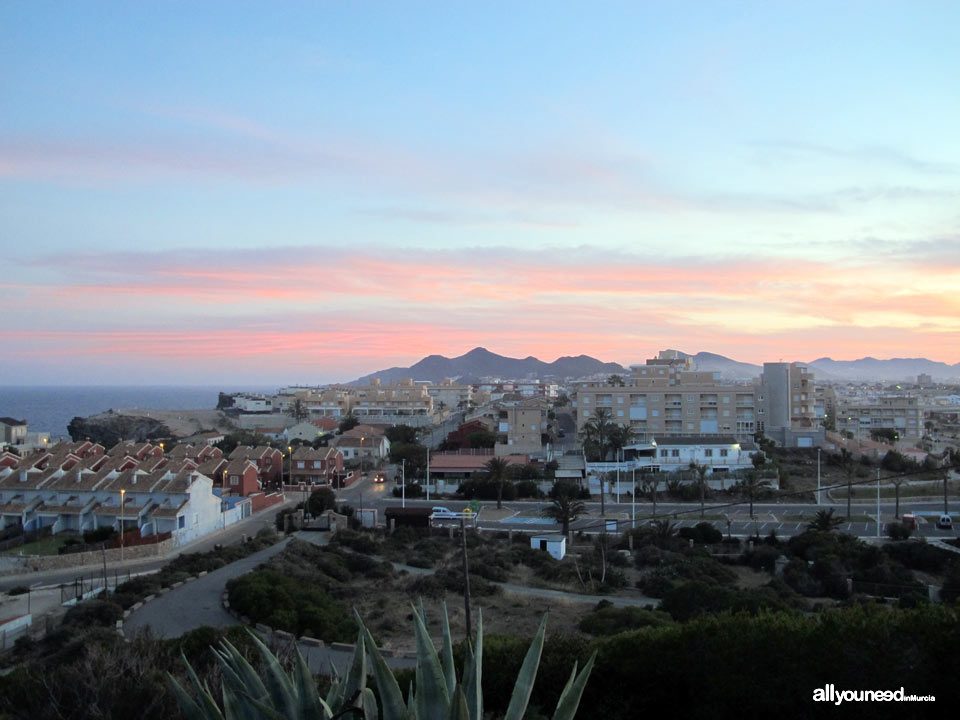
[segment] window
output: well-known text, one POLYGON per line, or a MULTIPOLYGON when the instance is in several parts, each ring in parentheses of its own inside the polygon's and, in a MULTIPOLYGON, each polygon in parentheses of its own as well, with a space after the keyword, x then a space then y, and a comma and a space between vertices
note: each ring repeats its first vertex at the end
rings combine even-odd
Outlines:
POLYGON ((669 451, 665 449, 661 449, 660 452, 660 457, 668 457, 669 451))
POLYGON ((238 486, 239 484, 239 476, 233 474, 230 478, 230 485, 233 486, 238 486))
POLYGON ((617 396, 617 400, 618 404, 623 404, 624 401, 623 396, 617 396))
POLYGON ((618 417, 624 417, 624 411, 622 410, 618 410, 617 413, 618 417))
POLYGON ((688 408, 687 410, 687 414, 688 416, 692 416, 694 413, 694 409, 692 408, 688 408))
POLYGON ((583 403, 585 404, 589 404, 590 402, 590 396, 588 395, 584 395, 583 399, 583 403))
POLYGON ((651 414, 654 417, 658 417, 659 415, 659 411, 657 410, 653 410, 652 409, 651 414))
POLYGON ((185 517, 180 515, 177 519, 178 523, 178 529, 182 529, 185 528, 185 517))
POLYGON ((297 468, 300 469, 304 469, 305 467, 305 462, 303 461, 298 461, 297 464, 297 468))
POLYGON ((690 402, 694 402, 695 400, 695 395, 691 394, 688 394, 687 397, 687 401, 690 402))
POLYGON ((721 449, 720 452, 720 456, 723 457, 727 457, 729 452, 728 449, 721 449))
POLYGON ((713 450, 709 448, 706 448, 704 452, 705 457, 712 457, 713 455, 713 450))
POLYGON ((671 450, 671 456, 674 457, 679 457, 679 449, 675 449, 671 450))

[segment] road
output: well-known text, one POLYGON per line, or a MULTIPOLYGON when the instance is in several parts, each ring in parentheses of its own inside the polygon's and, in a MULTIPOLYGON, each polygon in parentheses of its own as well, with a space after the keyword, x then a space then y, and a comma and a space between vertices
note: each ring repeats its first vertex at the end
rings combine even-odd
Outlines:
MULTIPOLYGON (((768 534, 773 531, 784 538, 802 533, 817 510, 833 508, 835 516, 846 515, 846 505, 844 501, 819 505, 811 503, 754 503, 754 518, 750 518, 748 504, 706 504, 705 509, 707 520, 724 533, 742 537, 768 534)), ((638 502, 633 509, 628 501, 617 504, 613 499, 605 503, 606 517, 600 516, 600 502, 586 502, 587 513, 571 525, 573 531, 598 532, 603 529, 606 520, 616 521, 618 530, 630 529, 634 522, 638 527, 654 517, 652 502, 638 502)), ((502 506, 513 514, 503 519, 487 520, 481 511, 477 526, 489 530, 509 530, 555 532, 560 526, 538 516, 549 501, 506 501, 502 506)), ((338 498, 354 507, 377 508, 379 522, 383 523, 383 511, 388 507, 401 505, 401 500, 392 496, 393 482, 375 483, 370 476, 338 492, 338 498)), ((842 524, 838 530, 864 538, 877 536, 876 502, 856 502, 851 505, 851 516, 868 520, 842 524)), ((677 522, 678 527, 691 526, 700 522, 700 503, 657 502, 656 516, 677 522)), ((406 499, 406 507, 425 507, 442 506, 459 513, 470 504, 466 500, 435 499, 406 499)), ((943 508, 942 500, 928 500, 917 503, 903 498, 900 503, 901 513, 917 511, 936 513, 943 508)), ((957 537, 957 530, 939 530, 933 522, 921 522, 914 536, 932 539, 957 537)), ((894 521, 895 501, 881 502, 882 524, 894 521)), ((494 509, 495 502, 482 501, 482 509, 494 509)))

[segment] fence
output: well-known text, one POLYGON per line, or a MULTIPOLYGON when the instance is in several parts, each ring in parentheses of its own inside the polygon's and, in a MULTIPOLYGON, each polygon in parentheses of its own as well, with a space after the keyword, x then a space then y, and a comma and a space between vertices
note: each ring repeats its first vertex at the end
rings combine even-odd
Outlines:
POLYGON ((61 605, 75 603, 101 593, 105 586, 108 592, 115 592, 116 588, 131 578, 129 571, 125 572, 115 570, 112 572, 102 573, 93 573, 76 577, 73 582, 61 584, 60 589, 60 595, 61 605))

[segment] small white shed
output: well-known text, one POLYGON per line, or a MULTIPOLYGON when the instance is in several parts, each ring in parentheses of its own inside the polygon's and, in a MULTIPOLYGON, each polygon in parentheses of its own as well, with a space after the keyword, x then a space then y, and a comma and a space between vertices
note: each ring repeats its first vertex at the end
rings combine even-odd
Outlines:
POLYGON ((531 537, 531 548, 543 550, 547 552, 557 560, 561 560, 565 556, 566 548, 566 537, 562 534, 550 534, 546 535, 535 535, 531 537))

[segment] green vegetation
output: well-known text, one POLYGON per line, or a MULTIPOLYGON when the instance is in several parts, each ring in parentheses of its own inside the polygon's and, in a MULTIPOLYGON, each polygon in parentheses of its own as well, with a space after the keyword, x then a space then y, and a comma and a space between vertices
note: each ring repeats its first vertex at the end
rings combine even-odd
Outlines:
POLYGON ((51 535, 20 546, 15 549, 18 554, 29 555, 57 555, 59 551, 69 540, 69 536, 63 535, 51 535))
MULTIPOLYGON (((467 642, 459 683, 446 609, 444 605, 442 651, 438 654, 427 631, 424 617, 414 612, 417 653, 416 682, 410 684, 406 700, 397 680, 384 661, 371 635, 357 614, 356 619, 360 629, 350 671, 345 678, 335 677, 325 698, 321 698, 306 662, 298 650, 291 671, 287 671, 273 653, 254 637, 266 672, 263 679, 237 649, 227 642, 222 643, 215 656, 223 671, 222 712, 209 688, 188 668, 196 699, 187 692, 175 677, 170 680, 183 712, 195 720, 222 720, 223 716, 288 718, 292 720, 327 719, 349 714, 370 720, 382 717, 386 720, 449 718, 456 720, 481 720, 484 716, 482 615, 478 617, 476 649, 467 642), (380 698, 367 686, 368 657, 380 698)), ((505 717, 509 720, 519 720, 525 716, 541 661, 546 623, 545 615, 513 682, 505 717)), ((555 720, 573 720, 595 659, 593 655, 578 674, 576 661, 567 683, 563 686, 554 715, 555 720)))

